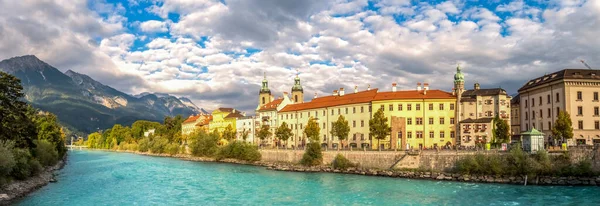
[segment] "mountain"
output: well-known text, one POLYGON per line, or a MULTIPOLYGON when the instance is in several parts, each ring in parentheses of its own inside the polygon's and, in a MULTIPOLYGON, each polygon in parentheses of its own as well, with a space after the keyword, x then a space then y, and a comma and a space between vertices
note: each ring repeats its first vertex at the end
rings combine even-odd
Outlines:
POLYGON ((192 114, 208 113, 186 98, 180 98, 167 94, 158 94, 146 93, 142 95, 132 96, 101 83, 88 76, 70 70, 64 73, 32 55, 14 57, 0 62, 0 70, 18 77, 21 81, 24 88, 25 100, 37 108, 56 114, 61 122, 72 129, 82 132, 88 133, 111 127, 115 124, 129 125, 138 120, 162 121, 165 116, 181 115, 186 117, 192 114))

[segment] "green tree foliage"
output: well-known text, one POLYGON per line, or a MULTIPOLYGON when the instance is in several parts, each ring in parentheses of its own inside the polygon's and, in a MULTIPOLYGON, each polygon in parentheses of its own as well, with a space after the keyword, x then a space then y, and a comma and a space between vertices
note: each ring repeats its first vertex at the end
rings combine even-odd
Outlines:
POLYGON ((285 122, 283 122, 276 130, 275 134, 278 139, 282 141, 286 141, 287 144, 287 140, 294 134, 292 134, 292 130, 290 129, 288 124, 285 122))
POLYGON ((102 148, 103 142, 101 142, 102 136, 103 135, 98 132, 91 133, 93 134, 88 135, 87 140, 85 143, 86 146, 90 148, 102 148))
POLYGON ((0 71, 0 139, 5 141, 10 140, 14 141, 16 147, 23 148, 29 148, 33 146, 33 140, 37 135, 34 122, 30 119, 31 109, 28 109, 28 105, 22 101, 24 95, 22 92, 23 88, 22 88, 20 80, 16 77, 0 71))
POLYGON ((180 147, 178 144, 174 143, 169 143, 166 147, 165 149, 166 153, 171 155, 175 155, 179 153, 180 147))
POLYGON ((138 151, 143 152, 148 152, 151 144, 150 145, 150 141, 149 137, 145 137, 141 139, 138 142, 138 151))
POLYGON ((236 135, 236 131, 230 123, 224 130, 222 136, 225 139, 229 141, 231 141, 235 139, 236 135))
POLYGON ((243 141, 246 141, 248 139, 250 132, 251 131, 244 128, 241 134, 241 137, 243 141))
POLYGON ((171 142, 182 143, 181 125, 185 119, 183 119, 181 115, 177 115, 176 117, 165 117, 164 121, 160 128, 159 127, 156 131, 156 135, 166 137, 170 143, 171 142))
POLYGON ((136 141, 144 137, 144 132, 145 132, 151 129, 158 129, 161 125, 160 123, 156 122, 147 121, 143 120, 139 120, 135 122, 134 122, 131 127, 131 134, 132 136, 136 141))
POLYGON ((507 122, 499 117, 497 114, 496 116, 493 120, 494 126, 492 133, 493 133, 493 139, 492 144, 496 146, 498 146, 502 143, 508 143, 510 139, 510 135, 509 126, 507 122))
POLYGON ((26 149, 16 148, 12 150, 15 160, 16 164, 11 173, 11 176, 19 180, 23 180, 38 173, 38 172, 42 170, 42 167, 38 160, 32 157, 31 153, 26 149))
POLYGON ((307 124, 306 128, 304 130, 305 135, 307 136, 310 141, 306 146, 305 152, 302 159, 301 158, 300 164, 307 166, 314 166, 322 164, 323 156, 319 142, 320 129, 318 124, 314 118, 310 117, 307 124))
POLYGON ((340 115, 336 121, 334 123, 331 132, 332 137, 338 137, 339 141, 340 140, 342 148, 343 148, 343 141, 347 139, 348 139, 349 134, 350 130, 350 126, 349 126, 348 122, 343 115, 340 115))
POLYGON ((384 140, 387 136, 389 136, 391 132, 391 128, 388 124, 388 118, 384 116, 383 110, 379 109, 374 115, 372 119, 370 120, 369 121, 369 131, 371 136, 378 140, 378 148, 381 149, 380 144, 379 145, 380 140, 384 140))
POLYGON ((150 139, 150 152, 159 154, 161 153, 165 153, 166 151, 167 146, 169 143, 169 139, 160 136, 156 136, 151 138, 150 139))
POLYGON ((217 155, 217 159, 232 158, 240 160, 248 161, 252 162, 257 161, 261 159, 261 155, 259 151, 257 146, 243 142, 238 141, 234 141, 219 149, 217 155))
POLYGON ((62 157, 66 152, 65 141, 65 137, 61 130, 61 126, 59 124, 56 116, 50 113, 41 112, 37 112, 37 114, 33 116, 34 121, 37 126, 37 140, 46 140, 54 145, 60 157, 62 157))
POLYGON ((350 167, 352 167, 356 166, 352 163, 346 158, 341 154, 337 154, 335 158, 332 163, 333 168, 338 169, 342 169, 342 170, 346 169, 350 167))
POLYGON ((573 133, 572 122, 569 114, 565 111, 560 111, 552 129, 552 133, 554 138, 557 139, 562 138, 566 139, 570 139, 573 137, 573 133))
POLYGON ((188 140, 188 145, 190 149, 192 155, 197 156, 209 157, 213 157, 217 153, 218 147, 218 143, 219 137, 217 133, 213 133, 209 134, 203 131, 199 131, 199 132, 191 134, 188 140))
POLYGON ((307 125, 304 130, 304 133, 309 140, 313 142, 319 142, 320 130, 321 130, 318 124, 314 118, 312 117, 311 116, 307 123, 307 125))
POLYGON ((263 125, 262 125, 260 130, 259 131, 257 135, 259 139, 263 141, 272 135, 271 131, 270 130, 270 126, 265 124, 263 125))
POLYGON ((4 184, 8 183, 9 179, 9 174, 11 173, 17 162, 16 162, 12 151, 14 147, 14 143, 12 141, 0 140, 0 186, 4 185, 4 184))
POLYGON ((34 154, 41 164, 45 166, 51 166, 56 164, 59 159, 59 155, 57 151, 55 150, 55 146, 51 143, 46 140, 35 140, 34 143, 36 146, 34 150, 34 154))

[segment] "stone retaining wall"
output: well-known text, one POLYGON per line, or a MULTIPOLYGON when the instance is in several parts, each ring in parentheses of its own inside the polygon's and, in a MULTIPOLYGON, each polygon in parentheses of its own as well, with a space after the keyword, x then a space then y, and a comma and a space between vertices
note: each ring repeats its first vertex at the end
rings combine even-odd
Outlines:
MULTIPOLYGON (((371 168, 376 168, 387 169, 394 165, 399 158, 403 156, 406 152, 380 151, 323 151, 323 164, 330 165, 337 154, 341 154, 352 162, 354 163, 358 163, 360 167, 371 168)), ((262 156, 261 161, 268 162, 277 162, 297 164, 302 158, 304 151, 302 150, 285 150, 263 149, 260 152, 262 156)))

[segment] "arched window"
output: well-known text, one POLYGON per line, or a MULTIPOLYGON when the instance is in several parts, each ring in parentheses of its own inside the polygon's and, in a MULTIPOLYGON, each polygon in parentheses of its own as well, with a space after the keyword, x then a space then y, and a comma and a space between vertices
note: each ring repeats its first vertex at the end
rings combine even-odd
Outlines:
POLYGON ((295 102, 298 102, 298 95, 296 95, 294 96, 295 102))
POLYGON ((262 97, 262 104, 265 104, 265 97, 262 97))

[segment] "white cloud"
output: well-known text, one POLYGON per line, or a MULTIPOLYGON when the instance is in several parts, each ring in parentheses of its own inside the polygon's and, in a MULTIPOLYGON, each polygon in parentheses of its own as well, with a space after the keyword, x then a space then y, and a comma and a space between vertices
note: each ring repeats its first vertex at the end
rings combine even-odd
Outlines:
POLYGON ((168 30, 167 25, 168 27, 168 23, 166 22, 154 20, 150 20, 148 21, 142 22, 140 25, 140 29, 144 32, 149 32, 153 33, 158 32, 167 32, 168 30))

